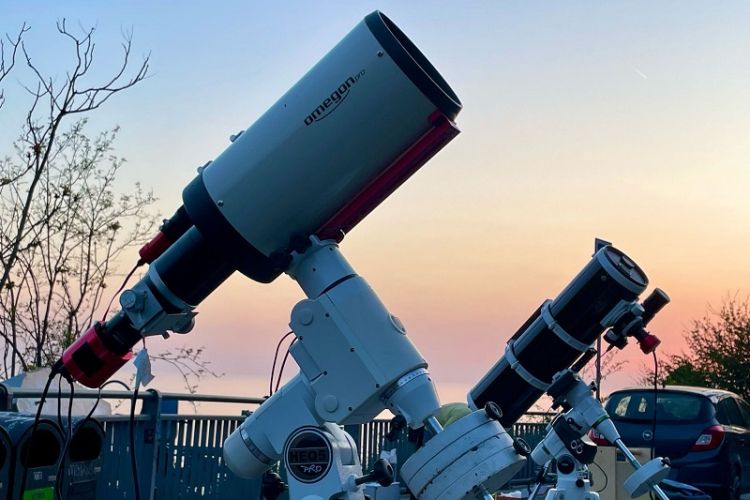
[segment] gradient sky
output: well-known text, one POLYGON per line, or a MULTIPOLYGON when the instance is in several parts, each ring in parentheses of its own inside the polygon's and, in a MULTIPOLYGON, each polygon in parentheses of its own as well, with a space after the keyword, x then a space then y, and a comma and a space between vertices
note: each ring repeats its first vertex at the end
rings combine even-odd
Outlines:
MULTIPOLYGON (((121 125, 117 151, 129 161, 121 186, 140 180, 160 197, 159 210, 167 216, 178 206, 182 188, 195 174, 195 168, 224 150, 229 135, 248 126, 357 23, 376 7, 390 16, 425 53, 461 97, 465 109, 456 120, 463 133, 347 237, 342 251, 396 315, 400 316, 426 359, 445 399, 458 400, 499 357, 508 338, 545 298, 553 298, 591 257, 594 236, 608 239, 640 263, 655 285, 669 292, 674 301, 651 325, 662 339, 664 352, 681 352, 684 328, 729 294, 750 292, 750 206, 748 202, 750 143, 750 2, 652 2, 394 2, 187 2, 1 1, 0 32, 13 31, 25 20, 32 26, 26 42, 37 63, 54 73, 68 57, 63 39, 53 33, 56 18, 97 26, 98 60, 103 72, 112 67, 122 30, 133 28, 136 54, 152 51, 151 78, 113 100, 91 117, 91 131, 121 125)), ((271 285, 259 285, 236 275, 201 306, 196 329, 188 336, 167 341, 207 346, 207 355, 226 378, 205 381, 202 391, 260 394, 277 339, 286 332, 290 308, 303 296, 295 283, 283 276, 271 285)), ((0 151, 5 151, 23 117, 24 101, 12 78, 5 85, 10 101, 0 114, 0 151)), ((605 390, 632 383, 646 360, 633 345, 617 356, 630 361, 626 369, 607 381, 605 390)), ((166 389, 180 388, 175 375, 164 372, 155 384, 166 389)))

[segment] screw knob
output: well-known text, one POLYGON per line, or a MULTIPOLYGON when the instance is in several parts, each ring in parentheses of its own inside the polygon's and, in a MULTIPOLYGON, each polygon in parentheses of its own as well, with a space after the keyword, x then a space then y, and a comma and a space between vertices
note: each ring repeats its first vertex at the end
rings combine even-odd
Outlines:
POLYGON ((485 404, 484 410, 488 418, 499 422, 503 415, 503 413, 499 405, 492 401, 490 401, 485 404))

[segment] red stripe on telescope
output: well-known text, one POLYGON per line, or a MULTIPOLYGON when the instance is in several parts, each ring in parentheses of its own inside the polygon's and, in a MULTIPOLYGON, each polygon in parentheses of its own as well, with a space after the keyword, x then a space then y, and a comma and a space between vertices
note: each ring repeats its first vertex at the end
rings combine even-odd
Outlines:
POLYGON ((372 181, 356 196, 318 229, 315 234, 322 240, 331 239, 340 242, 346 234, 391 194, 460 132, 454 123, 437 110, 428 119, 434 125, 413 144, 393 161, 383 172, 372 181))

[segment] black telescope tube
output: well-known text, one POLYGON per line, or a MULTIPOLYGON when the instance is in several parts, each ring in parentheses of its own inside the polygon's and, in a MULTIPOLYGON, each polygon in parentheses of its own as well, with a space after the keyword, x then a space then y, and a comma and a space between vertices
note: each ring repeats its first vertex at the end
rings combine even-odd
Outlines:
MULTIPOLYGON (((214 245, 195 227, 192 227, 184 234, 163 254, 153 264, 159 277, 170 291, 180 299, 191 306, 196 306, 208 296, 236 270, 234 263, 214 245)), ((158 290, 152 289, 158 295, 158 290)))
POLYGON ((611 311, 623 302, 632 304, 647 287, 648 279, 641 269, 623 253, 610 245, 599 250, 579 274, 553 301, 543 304, 536 311, 512 337, 508 347, 511 351, 512 364, 506 353, 471 391, 468 397, 475 407, 482 408, 489 400, 499 404, 503 412, 500 422, 505 427, 512 426, 546 391, 538 386, 538 382, 549 385, 556 373, 571 366, 604 331, 606 327, 601 323, 611 311), (554 331, 541 312, 545 307, 558 328, 568 334, 578 346, 572 345, 554 331), (526 374, 530 375, 536 380, 530 381, 526 374))

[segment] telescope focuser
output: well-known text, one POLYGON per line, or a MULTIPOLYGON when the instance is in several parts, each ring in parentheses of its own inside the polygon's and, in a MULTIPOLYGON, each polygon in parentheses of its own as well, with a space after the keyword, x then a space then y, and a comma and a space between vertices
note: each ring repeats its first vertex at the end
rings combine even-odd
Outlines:
POLYGON ((647 331, 645 327, 663 307, 670 302, 669 296, 662 290, 657 288, 639 305, 628 310, 620 316, 612 327, 604 336, 604 340, 613 348, 623 349, 628 343, 627 338, 632 337, 636 339, 642 352, 648 354, 653 353, 661 342, 659 338, 647 331))

